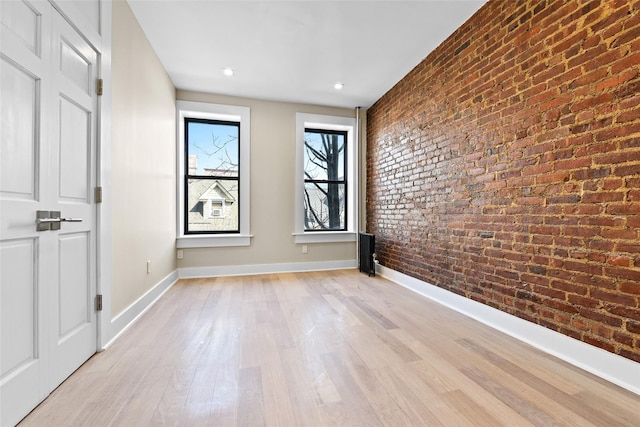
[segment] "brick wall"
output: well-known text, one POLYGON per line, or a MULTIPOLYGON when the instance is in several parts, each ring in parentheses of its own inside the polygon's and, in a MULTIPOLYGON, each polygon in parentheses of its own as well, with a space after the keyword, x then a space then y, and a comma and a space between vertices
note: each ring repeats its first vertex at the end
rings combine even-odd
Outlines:
POLYGON ((367 228, 376 235, 378 257, 385 266, 636 361, 640 362, 640 0, 565 1, 559 0, 492 0, 369 109, 367 139, 367 228))

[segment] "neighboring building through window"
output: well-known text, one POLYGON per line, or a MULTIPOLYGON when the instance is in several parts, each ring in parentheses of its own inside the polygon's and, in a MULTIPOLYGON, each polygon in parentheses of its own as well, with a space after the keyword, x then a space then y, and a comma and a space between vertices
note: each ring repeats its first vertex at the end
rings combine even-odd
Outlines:
POLYGON ((250 112, 248 107, 230 106, 195 102, 177 101, 178 136, 178 168, 180 177, 177 190, 178 196, 178 233, 177 248, 224 246, 245 246, 250 244, 249 218, 250 208, 249 188, 250 112))

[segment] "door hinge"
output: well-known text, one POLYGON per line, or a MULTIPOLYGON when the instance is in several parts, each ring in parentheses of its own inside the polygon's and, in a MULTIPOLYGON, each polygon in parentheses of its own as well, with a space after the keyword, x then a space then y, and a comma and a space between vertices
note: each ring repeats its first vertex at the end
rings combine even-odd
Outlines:
POLYGON ((96 92, 98 96, 104 95, 103 94, 103 79, 97 79, 96 88, 96 92))
POLYGON ((99 295, 96 295, 96 311, 102 311, 103 307, 102 299, 102 295, 101 294, 97 294, 99 295))
POLYGON ((96 187, 95 188, 95 203, 102 203, 103 199, 102 187, 100 186, 96 187))

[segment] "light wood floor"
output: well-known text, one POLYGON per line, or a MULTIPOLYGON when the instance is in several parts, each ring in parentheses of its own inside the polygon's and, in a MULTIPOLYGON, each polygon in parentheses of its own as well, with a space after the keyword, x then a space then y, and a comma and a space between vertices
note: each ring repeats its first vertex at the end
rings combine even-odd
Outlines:
POLYGON ((379 426, 640 426, 640 397, 597 378, 381 278, 370 278, 353 270, 344 271, 188 280, 180 281, 107 351, 96 355, 68 379, 20 424, 24 426, 379 426))

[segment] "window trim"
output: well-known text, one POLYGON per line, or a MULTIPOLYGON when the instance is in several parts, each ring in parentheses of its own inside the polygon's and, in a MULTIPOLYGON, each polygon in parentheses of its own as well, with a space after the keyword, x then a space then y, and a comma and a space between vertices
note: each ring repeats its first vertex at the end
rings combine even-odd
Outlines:
POLYGON ((358 193, 357 177, 358 173, 358 160, 355 133, 357 124, 355 118, 301 113, 296 113, 296 139, 295 198, 294 243, 316 243, 349 242, 356 241, 356 220, 358 193), (339 231, 333 230, 321 230, 305 231, 304 222, 304 140, 306 128, 319 129, 334 131, 347 131, 346 149, 347 167, 345 171, 347 184, 346 225, 346 230, 339 231))
POLYGON ((176 183, 177 205, 177 231, 176 248, 184 248, 243 246, 249 246, 251 237, 250 228, 250 108, 246 107, 186 101, 176 101, 177 127, 177 178, 176 183), (186 151, 185 142, 185 118, 190 118, 240 123, 240 140, 239 201, 240 205, 239 218, 239 232, 193 233, 185 234, 185 208, 185 155, 186 151))

